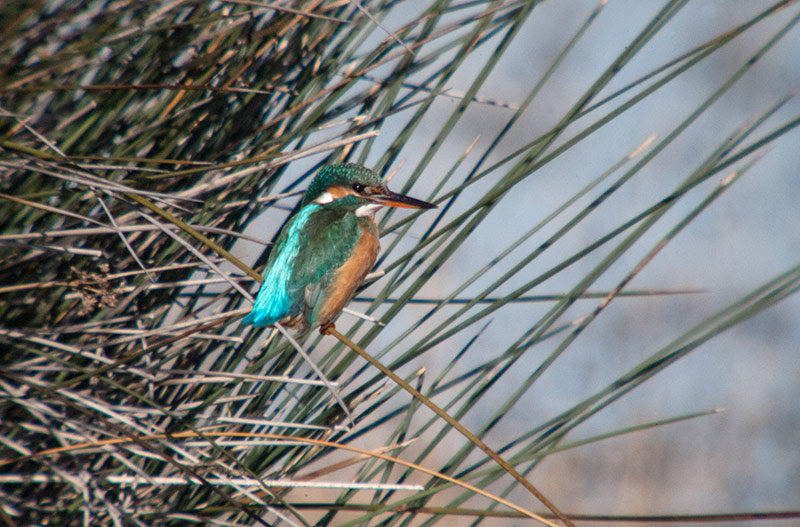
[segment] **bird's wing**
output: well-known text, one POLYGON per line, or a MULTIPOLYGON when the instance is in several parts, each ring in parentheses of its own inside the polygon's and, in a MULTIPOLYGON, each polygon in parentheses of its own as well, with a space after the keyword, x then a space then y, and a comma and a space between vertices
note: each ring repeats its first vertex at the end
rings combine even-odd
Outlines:
POLYGON ((316 315, 319 307, 326 303, 325 292, 336 273, 347 261, 360 236, 357 217, 353 214, 335 210, 320 209, 311 216, 304 232, 305 237, 296 256, 289 288, 298 298, 302 298, 302 305, 297 307, 304 313, 305 324, 312 327, 318 323, 316 315))
POLYGON ((298 252, 295 257, 292 274, 289 283, 290 289, 309 288, 316 288, 326 275, 333 272, 346 262, 359 238, 359 233, 358 221, 354 214, 348 214, 341 211, 322 209, 318 209, 308 219, 301 235, 298 252))

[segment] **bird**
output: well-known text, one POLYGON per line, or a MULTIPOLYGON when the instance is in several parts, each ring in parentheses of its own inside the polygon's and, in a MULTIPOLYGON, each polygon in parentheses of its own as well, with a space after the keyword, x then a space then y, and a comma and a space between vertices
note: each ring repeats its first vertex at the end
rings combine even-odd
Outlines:
POLYGON ((384 206, 420 209, 436 208, 434 204, 390 191, 384 181, 369 168, 354 163, 340 163, 322 166, 305 192, 299 209, 282 228, 269 255, 262 284, 251 312, 243 319, 244 323, 259 327, 265 327, 278 323, 302 334, 318 326, 322 334, 333 326, 333 321, 353 295, 375 263, 380 250, 378 229, 374 219, 375 212, 384 206))

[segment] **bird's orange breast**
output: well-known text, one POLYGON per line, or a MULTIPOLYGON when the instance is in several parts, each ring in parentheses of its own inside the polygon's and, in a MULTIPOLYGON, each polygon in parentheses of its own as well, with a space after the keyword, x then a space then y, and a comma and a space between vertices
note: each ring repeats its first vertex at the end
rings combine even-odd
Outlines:
POLYGON ((376 261, 380 249, 377 228, 371 218, 360 218, 359 225, 360 237, 347 261, 336 270, 333 278, 329 283, 323 295, 322 305, 316 306, 313 318, 315 325, 323 325, 332 321, 350 299, 376 261))

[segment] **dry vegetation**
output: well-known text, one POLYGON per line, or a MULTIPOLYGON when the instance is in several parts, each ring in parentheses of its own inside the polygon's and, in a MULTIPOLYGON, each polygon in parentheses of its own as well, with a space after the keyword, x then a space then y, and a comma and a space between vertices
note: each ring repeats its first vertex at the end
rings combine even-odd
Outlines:
MULTIPOLYGON (((428 2, 412 3, 321 0, 299 2, 78 0, 67 2, 6 2, 0 5, 0 247, 0 522, 9 525, 342 525, 380 520, 386 524, 470 524, 476 515, 525 515, 385 457, 362 457, 357 447, 410 461, 511 499, 526 509, 547 510, 502 469, 342 345, 313 336, 304 343, 353 409, 357 425, 350 427, 336 401, 284 338, 237 323, 255 289, 252 275, 234 261, 265 247, 263 236, 244 236, 245 229, 267 208, 285 214, 320 164, 346 159, 395 173, 403 149, 431 106, 467 61, 481 61, 488 73, 536 7, 536 2, 428 2), (389 135, 378 150, 375 136, 389 119, 402 119, 389 135), (291 490, 290 485, 329 486, 338 482, 352 490, 291 490), (402 23, 396 23, 396 9, 407 9, 402 23), (300 159, 303 171, 286 169, 300 159)), ((476 99, 482 75, 450 102, 451 112, 424 156, 409 163, 395 187, 440 204, 436 214, 386 216, 382 270, 387 274, 354 309, 369 311, 387 325, 417 296, 429 299, 424 316, 379 340, 385 326, 349 319, 340 327, 457 418, 469 411, 530 348, 555 335, 562 339, 533 375, 515 387, 478 434, 485 436, 539 376, 639 271, 633 267, 615 290, 605 292, 581 318, 566 321, 561 316, 643 233, 690 190, 735 165, 743 174, 764 146, 774 144, 798 122, 755 136, 755 124, 711 149, 706 163, 674 190, 575 255, 535 276, 519 273, 560 237, 559 233, 514 262, 495 254, 485 270, 448 292, 425 285, 511 189, 594 129, 583 120, 578 132, 564 138, 565 127, 589 114, 598 127, 748 29, 742 25, 635 83, 635 90, 613 93, 614 106, 595 104, 602 89, 683 3, 669 3, 553 128, 491 167, 488 162, 505 131, 474 161, 462 157, 432 178, 429 162, 470 104, 501 104, 476 99), (497 310, 525 299, 536 285, 602 246, 609 255, 529 327, 514 328, 515 344, 461 368, 459 363, 497 310), (456 334, 468 340, 447 351, 448 366, 434 377, 407 366, 456 334), (461 294, 492 267, 505 275, 472 295, 461 294), (485 193, 456 202, 477 181, 493 181, 485 193), (515 284, 511 294, 497 292, 506 282, 515 284)), ((549 421, 537 422, 496 447, 525 475, 577 425, 717 334, 792 294, 800 284, 800 272, 794 267, 659 350, 608 387, 549 421)), ((626 158, 574 195, 594 199, 564 224, 567 233, 669 143, 658 142, 633 169, 626 158)), ((726 189, 721 185, 661 239, 665 243, 726 189)), ((778 1, 747 22, 787 16, 778 1)), ((520 117, 539 87, 534 86, 523 104, 510 110, 509 127, 520 117)), ((577 41, 595 19, 590 15, 573 36, 577 41)), ((249 265, 261 271, 267 251, 249 265)))

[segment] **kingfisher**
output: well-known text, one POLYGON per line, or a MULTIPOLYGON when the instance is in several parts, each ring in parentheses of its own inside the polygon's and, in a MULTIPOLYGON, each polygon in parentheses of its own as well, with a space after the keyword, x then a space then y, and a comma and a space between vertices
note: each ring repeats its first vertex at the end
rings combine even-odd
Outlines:
POLYGON ((302 334, 315 327, 319 327, 321 333, 333 325, 333 321, 360 285, 376 261, 380 248, 378 230, 374 220, 375 212, 383 206, 422 209, 429 209, 437 207, 430 203, 390 191, 381 178, 368 168, 353 163, 342 163, 322 167, 304 194, 300 208, 282 229, 269 255, 263 282, 251 311, 242 321, 257 327, 266 327, 277 322, 302 334))

